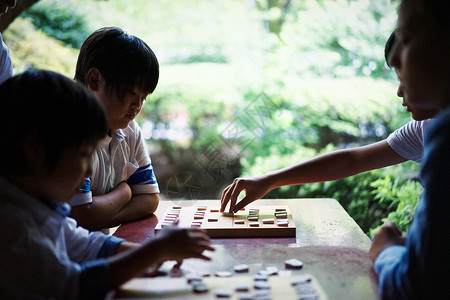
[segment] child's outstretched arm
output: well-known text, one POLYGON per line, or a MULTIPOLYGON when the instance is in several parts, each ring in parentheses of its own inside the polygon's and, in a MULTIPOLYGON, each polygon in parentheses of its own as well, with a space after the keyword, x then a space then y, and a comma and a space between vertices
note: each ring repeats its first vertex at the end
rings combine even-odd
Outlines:
POLYGON ((230 210, 235 212, 244 207, 248 204, 262 197, 269 191, 275 188, 283 186, 337 180, 363 172, 404 162, 407 160, 395 152, 389 145, 386 140, 361 147, 330 152, 291 166, 259 176, 248 178, 238 178, 223 191, 221 202, 221 211, 225 211, 228 201, 230 204, 230 210), (239 203, 237 201, 238 196, 245 189, 246 195, 239 203))
POLYGON ((210 246, 210 241, 204 230, 195 229, 165 228, 161 231, 151 240, 141 246, 137 246, 125 242, 117 248, 117 254, 107 259, 110 271, 110 287, 115 288, 132 278, 143 273, 149 266, 158 265, 167 260, 181 260, 187 258, 197 258, 205 260, 211 259, 203 254, 204 250, 214 251, 214 248, 210 246))

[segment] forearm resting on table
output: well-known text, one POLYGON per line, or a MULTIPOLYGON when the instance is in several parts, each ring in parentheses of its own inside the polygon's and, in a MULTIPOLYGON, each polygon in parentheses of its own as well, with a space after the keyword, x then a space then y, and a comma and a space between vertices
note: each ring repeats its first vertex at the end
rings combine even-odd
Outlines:
POLYGON ((126 182, 121 182, 115 189, 108 193, 100 196, 93 197, 93 201, 91 203, 75 206, 72 207, 71 216, 76 219, 79 225, 90 230, 99 230, 101 229, 120 225, 118 224, 111 226, 111 221, 114 216, 120 212, 122 208, 130 202, 132 195, 131 189, 126 182))
POLYGON ((116 214, 110 219, 111 227, 116 226, 125 222, 132 221, 150 215, 155 212, 158 206, 159 202, 159 194, 153 193, 151 194, 141 194, 133 195, 130 201, 116 214))

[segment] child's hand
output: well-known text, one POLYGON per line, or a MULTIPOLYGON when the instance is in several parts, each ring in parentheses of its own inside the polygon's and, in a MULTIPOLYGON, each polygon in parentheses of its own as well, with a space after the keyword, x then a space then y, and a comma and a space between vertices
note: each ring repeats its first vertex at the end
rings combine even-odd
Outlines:
POLYGON ((395 224, 390 221, 386 221, 382 226, 379 231, 375 234, 372 243, 369 253, 370 258, 374 261, 381 252, 386 248, 393 245, 405 245, 406 235, 401 232, 396 226, 395 224))
POLYGON ((175 228, 165 228, 158 233, 154 239, 153 242, 157 243, 160 247, 160 255, 161 261, 170 260, 176 260, 180 261, 186 258, 198 258, 206 260, 211 260, 210 258, 202 254, 205 250, 214 251, 215 249, 210 246, 210 239, 204 230, 196 229, 184 229, 173 227, 175 228))

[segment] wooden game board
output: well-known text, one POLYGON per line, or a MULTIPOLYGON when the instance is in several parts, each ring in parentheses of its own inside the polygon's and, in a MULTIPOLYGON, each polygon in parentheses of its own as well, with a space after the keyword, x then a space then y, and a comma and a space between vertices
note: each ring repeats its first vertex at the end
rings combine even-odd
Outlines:
POLYGON ((313 275, 305 275, 310 277, 310 282, 298 285, 294 284, 296 276, 288 277, 270 276, 266 282, 268 288, 261 290, 256 287, 257 284, 251 275, 242 275, 223 278, 211 277, 203 278, 202 282, 207 286, 207 290, 199 293, 194 291, 194 285, 189 283, 185 278, 155 277, 157 278, 136 278, 126 283, 121 287, 116 299, 126 298, 130 297, 137 298, 151 298, 177 300, 180 299, 199 299, 197 300, 223 298, 236 300, 239 299, 258 299, 258 293, 265 293, 270 299, 279 300, 299 299, 322 300, 327 300, 328 298, 317 280, 313 275), (231 294, 227 297, 217 296, 216 292, 226 290, 231 294), (248 291, 239 291, 239 287, 247 287, 248 291))
POLYGON ((296 237, 296 227, 288 206, 272 206, 268 205, 252 206, 248 206, 231 216, 226 216, 219 212, 219 207, 209 207, 202 205, 185 207, 181 206, 175 206, 168 208, 154 230, 158 231, 167 226, 176 226, 184 228, 198 228, 205 229, 211 237, 296 237))

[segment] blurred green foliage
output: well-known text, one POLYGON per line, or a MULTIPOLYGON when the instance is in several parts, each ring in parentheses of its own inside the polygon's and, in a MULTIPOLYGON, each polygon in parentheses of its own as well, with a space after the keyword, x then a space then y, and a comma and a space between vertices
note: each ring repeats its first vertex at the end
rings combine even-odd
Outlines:
MULTIPOLYGON (((170 197, 173 179, 189 178, 189 192, 199 198, 217 198, 234 177, 256 175, 287 166, 328 151, 362 145, 383 139, 410 119, 395 94, 397 83, 395 73, 387 68, 384 61, 384 44, 394 27, 396 19, 396 3, 389 0, 308 0, 288 1, 194 0, 190 1, 122 0, 93 1, 89 0, 42 0, 21 19, 17 19, 3 35, 12 52, 16 71, 23 70, 27 65, 48 68, 73 76, 77 52, 70 47, 76 47, 96 28, 116 25, 148 42, 159 58, 161 71, 158 87, 148 100, 137 120, 143 128, 163 196, 170 197), (63 44, 48 36, 63 40, 63 44), (38 29, 33 29, 30 19, 38 29)), ((336 197, 367 234, 387 217, 393 220, 403 229, 407 229, 421 190, 419 185, 411 176, 419 171, 416 163, 407 164, 364 173, 338 181, 277 188, 265 197, 336 197)))
POLYGON ((57 71, 69 77, 73 77, 78 51, 67 47, 60 41, 50 37, 41 31, 36 29, 29 19, 17 18, 4 33, 4 39, 10 49, 12 59, 15 73, 19 73, 31 67, 50 70, 57 71))
POLYGON ((42 0, 20 15, 21 17, 31 19, 35 27, 40 29, 48 35, 56 39, 73 48, 80 48, 83 42, 90 33, 90 30, 87 25, 87 21, 83 12, 74 2, 70 1, 48 0, 42 0))

